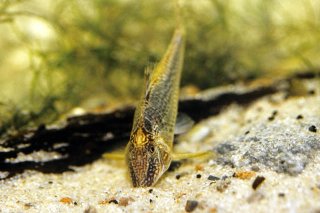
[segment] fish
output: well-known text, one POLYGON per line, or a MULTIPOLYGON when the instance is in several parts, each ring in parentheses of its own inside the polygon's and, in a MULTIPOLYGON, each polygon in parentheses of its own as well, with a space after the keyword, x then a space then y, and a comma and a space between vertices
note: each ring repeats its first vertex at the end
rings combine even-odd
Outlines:
POLYGON ((173 144, 175 127, 178 109, 179 92, 181 73, 183 68, 183 64, 185 47, 185 34, 183 28, 177 28, 164 55, 158 64, 152 68, 148 67, 145 71, 145 88, 135 111, 132 129, 130 134, 130 138, 125 150, 125 158, 131 180, 134 187, 146 187, 153 186, 166 171, 169 167, 173 158, 173 144))

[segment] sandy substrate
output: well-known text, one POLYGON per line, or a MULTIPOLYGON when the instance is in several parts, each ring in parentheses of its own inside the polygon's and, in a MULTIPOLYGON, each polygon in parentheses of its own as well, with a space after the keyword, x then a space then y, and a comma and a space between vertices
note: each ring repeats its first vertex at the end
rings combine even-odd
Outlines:
POLYGON ((320 93, 317 89, 315 96, 283 98, 283 94, 278 94, 259 100, 247 107, 242 107, 235 105, 230 106, 217 116, 208 119, 198 124, 189 132, 180 138, 181 142, 175 148, 180 151, 214 150, 217 154, 214 159, 206 159, 189 160, 181 162, 181 166, 172 171, 167 172, 159 182, 153 188, 132 188, 126 174, 126 169, 123 162, 100 159, 92 164, 81 167, 75 168, 76 172, 66 172, 62 174, 43 174, 39 172, 27 172, 0 183, 0 212, 185 212, 186 210, 196 212, 320 212, 320 93))

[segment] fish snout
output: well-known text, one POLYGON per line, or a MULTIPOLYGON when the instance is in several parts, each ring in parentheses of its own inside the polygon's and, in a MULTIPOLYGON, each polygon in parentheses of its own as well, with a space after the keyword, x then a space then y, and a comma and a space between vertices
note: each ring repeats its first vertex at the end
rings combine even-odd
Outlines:
POLYGON ((161 163, 158 158, 153 158, 147 155, 146 153, 142 152, 135 152, 135 156, 131 155, 131 159, 128 159, 128 163, 130 176, 134 187, 148 187, 154 185, 157 181, 163 172, 163 167, 161 163))

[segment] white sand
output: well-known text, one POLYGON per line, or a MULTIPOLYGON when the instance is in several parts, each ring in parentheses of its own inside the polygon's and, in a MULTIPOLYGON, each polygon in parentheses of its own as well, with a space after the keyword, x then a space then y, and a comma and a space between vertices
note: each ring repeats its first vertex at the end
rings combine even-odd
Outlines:
MULTIPOLYGON (((190 160, 182 163, 181 167, 172 172, 167 172, 155 187, 149 188, 132 188, 126 174, 126 169, 124 163, 102 159, 81 168, 76 168, 76 172, 67 172, 63 174, 44 174, 37 172, 28 172, 0 183, 0 212, 85 212, 139 212, 185 212, 186 200, 195 200, 199 203, 193 212, 320 212, 320 163, 319 146, 313 146, 309 144, 308 150, 302 149, 298 150, 299 159, 295 155, 284 159, 293 160, 293 164, 288 164, 286 168, 290 168, 295 163, 304 162, 296 174, 291 174, 289 170, 279 170, 280 166, 274 164, 278 158, 267 155, 274 152, 273 147, 277 146, 275 135, 293 139, 285 142, 290 146, 294 145, 305 147, 308 141, 300 140, 302 138, 315 139, 320 145, 320 95, 304 98, 291 98, 285 101, 270 101, 270 97, 259 100, 247 108, 243 108, 235 105, 231 106, 218 116, 206 120, 195 126, 193 130, 183 137, 183 141, 175 148, 190 151, 211 149, 223 143, 235 145, 235 151, 226 150, 225 155, 217 156, 223 161, 209 160, 190 160), (245 171, 252 171, 252 166, 258 167, 260 171, 250 172, 247 178, 232 177, 233 173, 241 174, 245 171), (255 191, 251 185, 257 176, 262 176, 266 179, 255 191), (248 156, 261 156, 265 159, 253 164, 248 156), (313 121, 318 129, 316 133, 308 131, 308 127, 313 121), (220 178, 226 176, 224 180, 211 181, 207 179, 210 174, 220 178), (279 111, 272 122, 267 119, 274 110, 279 111), (265 149, 252 142, 255 135, 257 140, 265 149), (71 198, 71 203, 61 202, 62 198, 71 198), (300 113, 305 117, 300 121, 295 118, 300 113), (266 155, 255 155, 259 148, 266 155), (117 200, 118 204, 108 202, 113 200, 117 200), (291 128, 296 132, 285 131, 291 128), (244 134, 247 130, 251 130, 249 134, 244 134), (229 160, 231 164, 222 164, 229 160), (285 129, 275 130, 281 126, 285 129), (295 135, 300 141, 295 141, 295 135), (175 177, 180 174, 179 180, 175 177), (235 168, 230 167, 233 163, 235 168), (198 173, 201 177, 197 178, 198 173)), ((286 153, 294 153, 291 148, 286 153)), ((277 100, 277 95, 272 97, 277 100)))

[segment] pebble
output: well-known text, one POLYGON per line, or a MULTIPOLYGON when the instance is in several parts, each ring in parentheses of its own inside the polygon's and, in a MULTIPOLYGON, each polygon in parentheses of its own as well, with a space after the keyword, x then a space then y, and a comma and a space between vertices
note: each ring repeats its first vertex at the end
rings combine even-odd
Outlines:
POLYGON ((67 197, 64 197, 60 199, 60 202, 65 204, 69 204, 73 203, 73 200, 71 198, 67 197))
POLYGON ((109 203, 119 204, 118 203, 118 201, 114 199, 110 200, 109 203))
POLYGON ((317 132, 317 130, 316 126, 312 125, 309 127, 309 131, 312 132, 317 132))
POLYGON ((125 206, 129 205, 129 202, 134 200, 130 197, 121 197, 119 200, 119 206, 125 206))
POLYGON ((169 171, 171 172, 174 171, 179 168, 182 164, 180 161, 172 161, 168 170, 169 171))
POLYGON ((212 181, 216 181, 221 179, 220 178, 212 175, 209 175, 207 179, 212 181))
POLYGON ((276 111, 275 109, 270 117, 268 117, 269 122, 270 121, 272 121, 276 118, 275 117, 278 113, 277 109, 276 111))
POLYGON ((246 180, 252 178, 254 176, 255 176, 256 173, 253 171, 238 171, 234 173, 233 176, 233 177, 238 178, 244 180, 246 180))
POLYGON ((265 180, 265 177, 261 176, 257 176, 253 183, 252 182, 252 187, 255 191, 265 180))
POLYGON ((315 94, 315 90, 311 89, 313 90, 309 90, 308 93, 310 95, 314 95, 315 94))
POLYGON ((195 210, 198 205, 198 201, 192 200, 187 200, 185 208, 186 213, 187 212, 191 212, 195 210))
POLYGON ((260 170, 259 166, 255 165, 254 164, 251 168, 251 170, 256 172, 260 171, 260 170))

